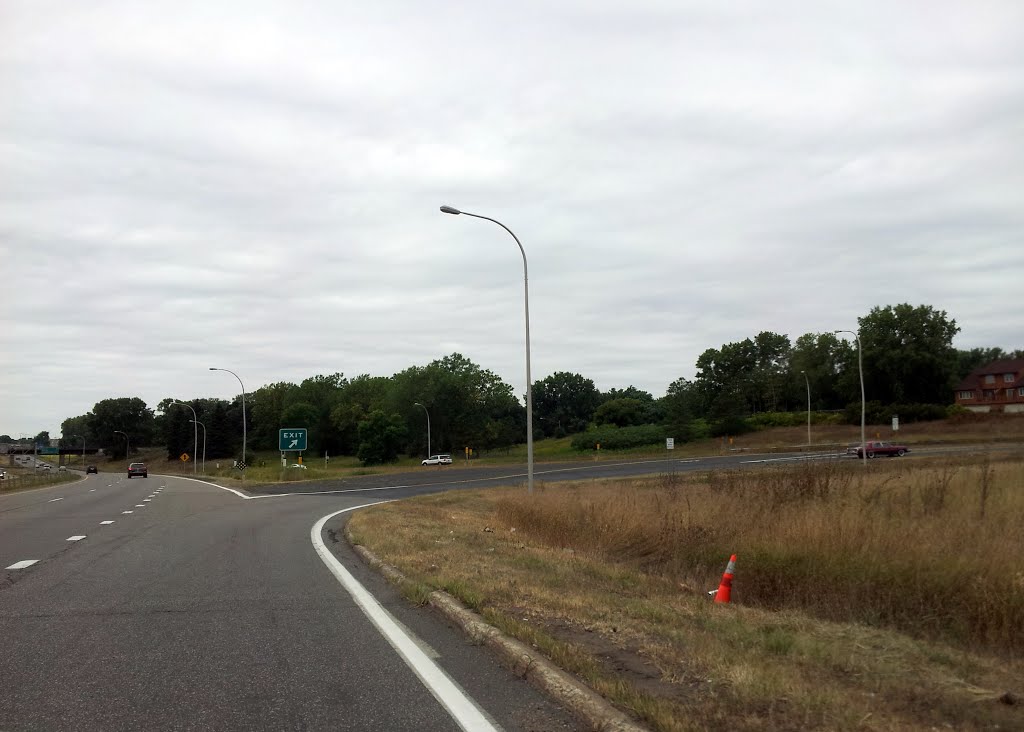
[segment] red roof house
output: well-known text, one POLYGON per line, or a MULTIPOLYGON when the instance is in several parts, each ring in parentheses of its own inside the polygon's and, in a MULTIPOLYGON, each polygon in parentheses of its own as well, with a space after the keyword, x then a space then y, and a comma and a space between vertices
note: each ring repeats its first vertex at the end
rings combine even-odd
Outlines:
POLYGON ((955 403, 976 412, 1024 412, 1024 359, 1002 359, 978 368, 973 371, 955 387, 955 403))

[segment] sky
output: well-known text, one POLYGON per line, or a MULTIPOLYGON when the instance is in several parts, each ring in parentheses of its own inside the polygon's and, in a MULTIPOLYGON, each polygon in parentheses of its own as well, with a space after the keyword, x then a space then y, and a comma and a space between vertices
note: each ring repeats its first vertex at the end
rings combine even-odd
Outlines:
POLYGON ((0 435, 60 434, 60 423, 109 397, 234 398, 239 382, 213 367, 235 370, 250 392, 266 384, 337 372, 386 376, 457 351, 526 392, 523 258, 510 234, 490 221, 439 213, 443 204, 499 220, 517 235, 528 257, 532 378, 567 370, 591 378, 601 390, 634 385, 660 397, 674 379, 693 376, 701 352, 769 330, 791 336, 851 328, 876 305, 926 304, 947 312, 962 327, 954 346, 1024 348, 1024 4, 1018 0, 757 2, 650 0, 312 2, 4 0, 0 10, 0 435))

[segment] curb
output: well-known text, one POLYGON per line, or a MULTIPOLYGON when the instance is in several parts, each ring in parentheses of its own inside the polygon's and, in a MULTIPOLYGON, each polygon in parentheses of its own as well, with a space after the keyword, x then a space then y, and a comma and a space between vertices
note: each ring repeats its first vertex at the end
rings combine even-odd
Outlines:
MULTIPOLYGON (((443 591, 436 590, 429 595, 429 603, 449 620, 459 626, 472 640, 483 644, 496 653, 502 662, 516 674, 562 705, 593 729, 602 732, 649 732, 648 728, 641 726, 575 677, 556 666, 546 658, 521 642, 505 635, 443 591)), ((364 546, 354 544, 346 523, 344 534, 353 550, 389 581, 399 585, 407 582, 407 578, 393 566, 386 564, 364 546)))

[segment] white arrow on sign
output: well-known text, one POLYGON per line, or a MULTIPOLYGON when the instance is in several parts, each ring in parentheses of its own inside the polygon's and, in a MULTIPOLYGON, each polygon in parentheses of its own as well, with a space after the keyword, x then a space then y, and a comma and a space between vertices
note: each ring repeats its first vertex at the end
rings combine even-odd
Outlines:
POLYGON ((298 441, 296 438, 294 441, 293 439, 289 446, 290 448, 294 448, 297 447, 298 441))

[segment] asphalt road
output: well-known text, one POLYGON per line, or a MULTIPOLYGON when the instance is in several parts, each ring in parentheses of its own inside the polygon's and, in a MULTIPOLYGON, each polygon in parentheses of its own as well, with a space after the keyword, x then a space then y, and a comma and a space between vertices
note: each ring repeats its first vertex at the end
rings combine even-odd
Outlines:
POLYGON ((249 500, 199 481, 152 475, 140 480, 100 473, 78 483, 0 497, 0 567, 30 566, 0 571, 0 730, 269 729, 448 730, 467 729, 576 730, 570 717, 431 612, 413 608, 341 543, 333 540, 346 514, 337 515, 321 534, 330 552, 380 605, 378 623, 392 621, 405 638, 387 638, 318 555, 310 529, 326 514, 395 496, 371 493, 290 496, 249 500))
MULTIPOLYGON (((79 482, 0 496, 0 730, 268 729, 439 730, 569 730, 578 727, 572 719, 430 610, 413 608, 337 539, 350 510, 375 502, 448 489, 522 482, 524 470, 512 468, 426 468, 412 473, 293 484, 280 496, 281 486, 264 486, 245 494, 186 478, 154 475, 130 480, 122 474, 89 475, 79 482)), ((713 458, 538 465, 535 478, 548 481, 742 467, 830 456, 740 454, 713 458)))

